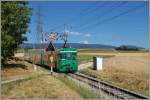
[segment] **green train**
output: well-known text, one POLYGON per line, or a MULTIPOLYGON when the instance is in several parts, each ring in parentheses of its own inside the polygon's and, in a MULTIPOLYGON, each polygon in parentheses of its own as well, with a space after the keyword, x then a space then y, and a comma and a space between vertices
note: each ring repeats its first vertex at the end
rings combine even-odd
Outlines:
POLYGON ((57 70, 57 71, 62 72, 76 72, 78 69, 78 65, 77 54, 77 50, 74 48, 61 48, 58 52, 57 63, 57 68, 56 66, 57 70))
POLYGON ((54 56, 54 62, 52 63, 50 63, 50 58, 49 60, 51 53, 46 51, 45 51, 41 53, 41 52, 40 48, 38 51, 38 49, 29 53, 28 54, 28 58, 27 56, 26 60, 31 62, 35 64, 43 65, 50 68, 50 66, 53 66, 54 70, 55 71, 63 73, 74 72, 76 72, 78 69, 78 64, 77 53, 78 53, 76 48, 61 48, 51 54, 55 55, 54 56))

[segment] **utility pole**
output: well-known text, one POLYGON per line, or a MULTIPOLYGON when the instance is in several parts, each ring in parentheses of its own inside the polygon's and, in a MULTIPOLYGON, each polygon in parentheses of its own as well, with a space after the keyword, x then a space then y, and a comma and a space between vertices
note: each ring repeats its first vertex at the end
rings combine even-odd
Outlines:
POLYGON ((43 35, 43 26, 42 15, 42 11, 40 7, 39 7, 36 14, 37 14, 37 43, 40 44, 41 43, 40 47, 41 51, 41 64, 43 64, 43 51, 42 46, 44 38, 43 40, 44 36, 43 35))
POLYGON ((68 25, 64 24, 64 34, 67 34, 67 26, 68 25))
POLYGON ((67 27, 67 26, 68 25, 64 24, 64 34, 63 39, 64 37, 64 42, 65 42, 63 47, 67 47, 67 42, 68 34, 67 30, 68 32, 67 27))

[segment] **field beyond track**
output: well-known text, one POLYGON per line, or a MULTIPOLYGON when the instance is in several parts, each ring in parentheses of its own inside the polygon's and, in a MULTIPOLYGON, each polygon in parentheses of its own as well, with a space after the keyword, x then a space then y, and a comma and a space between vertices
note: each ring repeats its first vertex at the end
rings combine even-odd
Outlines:
POLYGON ((87 52, 83 52, 81 49, 82 52, 79 52, 79 59, 81 59, 80 63, 91 61, 92 61, 93 56, 102 57, 103 59, 103 70, 93 70, 92 66, 88 68, 81 70, 83 73, 102 79, 111 83, 127 89, 137 92, 142 94, 147 95, 149 94, 149 73, 148 69, 149 65, 149 53, 147 52, 122 52, 124 53, 110 51, 104 52, 104 51, 102 52, 97 50, 97 52, 92 52, 92 50, 89 51, 85 50, 87 52))

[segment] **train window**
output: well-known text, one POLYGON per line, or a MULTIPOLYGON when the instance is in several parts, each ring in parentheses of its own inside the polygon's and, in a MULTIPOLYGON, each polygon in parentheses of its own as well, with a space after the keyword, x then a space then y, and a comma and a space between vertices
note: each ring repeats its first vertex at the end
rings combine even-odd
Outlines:
POLYGON ((71 59, 71 54, 69 52, 67 55, 67 59, 71 59))
POLYGON ((76 60, 77 56, 76 53, 72 53, 72 59, 75 60, 76 60))
POLYGON ((61 59, 67 59, 66 54, 67 53, 61 53, 60 56, 61 59))
POLYGON ((76 53, 61 53, 60 55, 59 53, 60 59, 67 59, 72 60, 76 60, 77 56, 76 53))

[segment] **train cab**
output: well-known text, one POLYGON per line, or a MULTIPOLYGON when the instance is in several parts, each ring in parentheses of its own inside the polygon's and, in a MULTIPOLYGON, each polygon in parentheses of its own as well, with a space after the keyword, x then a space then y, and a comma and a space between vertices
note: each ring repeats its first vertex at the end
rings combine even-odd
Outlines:
POLYGON ((74 48, 60 48, 58 51, 58 57, 57 61, 58 59, 57 64, 57 70, 60 72, 76 72, 78 69, 78 65, 77 54, 77 50, 74 48))

